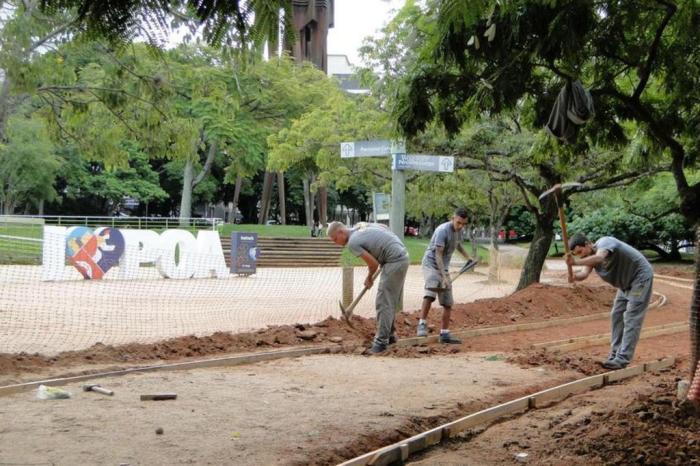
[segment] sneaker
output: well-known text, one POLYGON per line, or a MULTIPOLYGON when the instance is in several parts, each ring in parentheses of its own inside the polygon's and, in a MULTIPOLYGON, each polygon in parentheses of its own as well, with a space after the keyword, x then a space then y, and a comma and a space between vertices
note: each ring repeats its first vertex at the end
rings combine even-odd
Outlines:
POLYGON ((427 323, 419 323, 418 325, 417 332, 417 336, 420 337, 427 337, 428 335, 428 328, 427 323))
POLYGON ((440 335, 439 342, 445 344, 460 344, 463 342, 462 341, 454 337, 452 337, 450 333, 441 333, 440 335))
POLYGON ((384 352, 388 348, 384 345, 374 342, 376 343, 373 343, 370 349, 370 352, 374 354, 378 354, 384 352))
POLYGON ((619 360, 612 359, 614 360, 608 360, 602 363, 602 366, 607 369, 613 370, 617 370, 625 368, 628 364, 619 360))

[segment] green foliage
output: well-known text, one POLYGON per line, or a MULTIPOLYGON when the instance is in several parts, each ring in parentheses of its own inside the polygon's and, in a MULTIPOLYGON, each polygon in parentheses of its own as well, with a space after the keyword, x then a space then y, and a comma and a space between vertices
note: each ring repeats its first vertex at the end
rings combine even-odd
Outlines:
POLYGON ((64 187, 62 191, 64 198, 64 203, 74 206, 74 211, 81 211, 93 214, 111 214, 113 209, 117 207, 125 197, 133 198, 145 204, 166 198, 167 194, 161 187, 158 175, 151 167, 147 155, 140 151, 134 143, 125 142, 122 148, 129 156, 128 164, 120 168, 108 169, 103 163, 86 161, 75 150, 64 149, 64 157, 66 161, 61 170, 60 174, 64 187))
POLYGON ((642 217, 631 215, 622 208, 604 208, 594 210, 582 217, 578 217, 568 225, 568 229, 572 234, 576 232, 584 232, 592 242, 603 236, 613 236, 636 247, 645 244, 652 238, 653 228, 652 223, 642 217))
MULTIPOLYGON (((693 231, 687 221, 679 212, 679 197, 672 178, 668 173, 642 180, 634 185, 623 189, 614 190, 605 194, 589 194, 573 202, 573 211, 577 213, 570 227, 571 232, 580 231, 596 238, 611 235, 640 248, 666 248, 670 255, 677 255, 677 250, 683 242, 693 243, 693 231), (596 209, 589 213, 590 205, 596 205, 596 209)), ((698 175, 691 175, 690 180, 697 179, 698 175)))
POLYGON ((34 205, 43 200, 51 200, 57 195, 53 187, 54 181, 61 162, 55 155, 53 146, 50 141, 43 121, 38 118, 26 118, 22 116, 15 116, 9 120, 7 130, 7 143, 0 145, 0 201, 3 212, 11 215, 18 206, 34 205))

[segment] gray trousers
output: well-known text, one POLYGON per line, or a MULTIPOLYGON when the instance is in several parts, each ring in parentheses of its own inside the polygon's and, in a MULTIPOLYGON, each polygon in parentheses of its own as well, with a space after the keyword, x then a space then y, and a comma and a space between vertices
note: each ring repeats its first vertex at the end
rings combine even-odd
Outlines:
POLYGON ((611 312, 611 350, 609 358, 627 364, 632 360, 640 335, 643 322, 649 303, 652 294, 653 276, 642 276, 635 279, 630 290, 618 290, 611 312))
POLYGON ((374 343, 385 346, 389 344, 389 338, 394 332, 394 327, 395 315, 398 308, 403 290, 406 275, 409 265, 409 259, 407 256, 404 260, 396 262, 387 263, 382 266, 376 299, 377 325, 377 331, 375 335, 374 343))

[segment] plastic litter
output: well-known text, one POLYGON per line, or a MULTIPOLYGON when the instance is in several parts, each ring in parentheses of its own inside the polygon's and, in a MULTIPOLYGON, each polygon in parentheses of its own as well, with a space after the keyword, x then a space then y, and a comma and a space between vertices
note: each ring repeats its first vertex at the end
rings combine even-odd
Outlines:
POLYGON ((53 387, 49 387, 44 385, 40 385, 37 389, 37 398, 42 400, 63 399, 69 399, 71 396, 70 392, 59 388, 53 387))

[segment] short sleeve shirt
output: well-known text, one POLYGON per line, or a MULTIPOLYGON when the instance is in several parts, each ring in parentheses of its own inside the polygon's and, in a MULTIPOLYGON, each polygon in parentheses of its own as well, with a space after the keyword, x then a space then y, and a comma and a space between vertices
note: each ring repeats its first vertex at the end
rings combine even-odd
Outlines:
POLYGON ((436 260, 436 247, 443 247, 443 265, 448 268, 453 253, 458 245, 462 243, 464 228, 459 231, 455 231, 451 221, 442 224, 437 227, 431 238, 429 245, 424 254, 422 262, 423 265, 436 269, 438 268, 436 260))
POLYGON ((647 259, 637 250, 628 244, 613 237, 601 237, 595 244, 595 250, 606 249, 609 253, 605 260, 594 269, 603 280, 624 291, 631 289, 633 282, 637 279, 651 278, 653 275, 653 270, 647 259))
POLYGON ((396 262, 404 260, 408 257, 408 253, 402 241, 396 235, 383 225, 374 223, 369 223, 361 222, 350 230, 347 246, 353 255, 360 256, 363 252, 367 252, 371 255, 381 264, 396 262))

